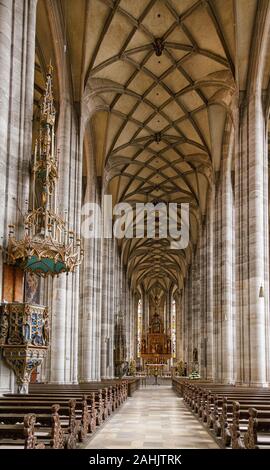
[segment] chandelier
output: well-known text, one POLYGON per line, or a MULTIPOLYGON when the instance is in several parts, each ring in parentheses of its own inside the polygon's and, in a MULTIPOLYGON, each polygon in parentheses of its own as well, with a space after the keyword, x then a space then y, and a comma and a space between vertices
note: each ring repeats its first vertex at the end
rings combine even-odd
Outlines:
POLYGON ((56 184, 58 177, 58 157, 55 142, 55 123, 56 113, 54 105, 52 82, 53 68, 51 64, 48 68, 45 91, 43 97, 40 110, 38 137, 35 144, 34 155, 32 166, 32 208, 24 218, 24 235, 18 240, 14 233, 14 225, 9 225, 8 258, 8 263, 19 265, 23 270, 32 272, 42 277, 59 275, 64 272, 73 272, 81 262, 83 254, 80 238, 68 227, 66 215, 64 219, 56 213, 56 184))

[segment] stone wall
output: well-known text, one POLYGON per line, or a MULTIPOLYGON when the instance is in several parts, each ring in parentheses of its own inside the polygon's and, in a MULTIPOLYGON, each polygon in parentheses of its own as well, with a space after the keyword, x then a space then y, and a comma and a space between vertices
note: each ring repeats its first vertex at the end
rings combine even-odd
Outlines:
MULTIPOLYGON (((1 176, 0 195, 0 214, 1 224, 0 229, 1 245, 5 247, 7 242, 8 224, 15 224, 17 228, 21 226, 22 220, 21 214, 26 212, 29 195, 29 166, 31 155, 33 105, 34 70, 35 38, 36 0, 3 0, 0 4, 0 137, 0 172, 1 176)), ((0 394, 12 390, 14 385, 14 376, 0 359, 0 394)), ((2 280, 4 255, 3 250, 0 259, 0 289, 2 298, 2 280)))

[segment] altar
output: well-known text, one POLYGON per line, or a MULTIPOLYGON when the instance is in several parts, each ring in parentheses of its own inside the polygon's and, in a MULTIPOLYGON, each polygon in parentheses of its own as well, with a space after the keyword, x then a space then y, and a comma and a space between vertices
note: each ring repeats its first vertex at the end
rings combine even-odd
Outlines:
POLYGON ((166 364, 161 363, 155 364, 150 363, 145 365, 146 366, 146 370, 147 376, 154 376, 155 380, 155 385, 158 385, 158 379, 159 375, 161 378, 163 375, 163 369, 165 365, 166 364))
POLYGON ((147 363, 145 364, 147 375, 162 376, 163 374, 163 369, 165 364, 164 363, 158 364, 147 363))
POLYGON ((162 375, 164 366, 167 365, 168 360, 172 358, 171 343, 171 337, 164 332, 163 322, 157 312, 154 313, 149 329, 148 333, 143 335, 141 345, 141 356, 143 360, 143 368, 147 370, 147 375, 162 375))

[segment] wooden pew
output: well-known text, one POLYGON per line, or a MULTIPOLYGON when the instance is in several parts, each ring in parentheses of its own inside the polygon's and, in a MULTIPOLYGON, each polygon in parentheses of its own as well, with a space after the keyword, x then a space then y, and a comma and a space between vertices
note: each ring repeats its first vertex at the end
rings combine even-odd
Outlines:
POLYGON ((96 414, 101 417, 98 420, 98 425, 101 418, 105 418, 124 402, 127 397, 127 386, 126 382, 111 382, 105 382, 108 387, 104 387, 104 382, 81 384, 77 385, 67 385, 69 386, 46 384, 33 384, 30 388, 30 395, 38 394, 67 393, 70 389, 74 393, 83 393, 87 394, 91 392, 97 393, 102 393, 102 397, 98 395, 96 402, 102 405, 103 401, 102 412, 96 414))
POLYGON ((270 449, 270 409, 266 410, 258 410, 252 407, 247 410, 243 410, 238 402, 234 402, 234 414, 233 425, 231 426, 232 444, 232 448, 261 449, 270 449), (248 413, 248 423, 246 428, 241 434, 241 416, 247 418, 248 413))
POLYGON ((96 411, 95 396, 92 394, 88 395, 76 395, 76 400, 72 394, 63 395, 51 394, 53 395, 39 396, 25 395, 7 396, 0 398, 0 422, 8 419, 4 414, 10 414, 9 423, 15 420, 19 410, 21 411, 21 415, 30 407, 36 414, 39 420, 44 424, 49 423, 50 417, 45 411, 49 412, 50 406, 56 402, 61 406, 60 410, 61 420, 65 420, 67 422, 70 418, 71 410, 70 405, 75 403, 74 412, 77 420, 81 420, 81 425, 84 430, 89 429, 90 433, 94 431, 96 427, 96 411))
POLYGON ((35 435, 35 430, 36 416, 30 413, 25 415, 23 419, 23 423, 10 425, 4 424, 0 424, 0 434, 1 438, 0 443, 0 448, 3 446, 7 447, 11 447, 30 449, 45 449, 45 444, 41 442, 37 443, 37 438, 35 435))
POLYGON ((29 413, 24 416, 23 423, 19 424, 0 424, 0 448, 14 446, 29 449, 40 449, 48 448, 59 449, 70 448, 68 449, 76 448, 76 436, 77 428, 73 434, 72 425, 76 424, 71 421, 71 427, 68 427, 66 431, 62 428, 59 412, 60 406, 56 404, 51 407, 51 426, 43 428, 37 426, 36 415, 32 413, 29 413))
MULTIPOLYGON (((61 409, 59 404, 51 404, 51 400, 39 405, 25 402, 23 405, 19 404, 16 406, 8 400, 8 404, 5 400, 0 399, 0 420, 2 424, 0 426, 0 445, 4 443, 2 438, 13 435, 13 431, 16 427, 21 428, 26 410, 30 411, 32 416, 35 416, 36 430, 36 436, 45 436, 47 440, 52 433, 52 448, 62 448, 57 441, 61 431, 63 435, 64 443, 64 448, 76 448, 76 442, 83 440, 84 436, 85 422, 78 418, 76 414, 76 400, 69 400, 68 407, 63 405, 61 409)), ((47 441, 47 446, 50 444, 47 441)), ((84 420, 86 419, 84 415, 84 420)))
POLYGON ((269 389, 263 388, 258 388, 236 387, 228 385, 203 383, 194 384, 189 381, 182 381, 180 388, 175 379, 173 386, 176 392, 182 395, 184 400, 187 405, 209 429, 213 434, 221 447, 226 447, 231 445, 234 448, 256 448, 256 435, 255 431, 258 426, 260 430, 259 439, 259 445, 263 448, 267 448, 270 443, 269 427, 270 419, 270 393, 269 389))
MULTIPOLYGON (((21 427, 25 414, 29 412, 36 417, 36 438, 43 434, 46 447, 52 444, 48 441, 50 435, 53 448, 75 448, 77 441, 82 442, 88 434, 95 431, 97 425, 99 425, 128 398, 128 385, 127 381, 117 381, 119 380, 95 383, 74 385, 40 384, 31 384, 29 395, 7 394, 0 398, 0 422, 5 429, 7 434, 12 434, 12 427, 21 427), (57 408, 53 408, 53 414, 50 413, 52 405, 57 408)), ((1 444, 1 430, 0 432, 0 446, 1 444)))

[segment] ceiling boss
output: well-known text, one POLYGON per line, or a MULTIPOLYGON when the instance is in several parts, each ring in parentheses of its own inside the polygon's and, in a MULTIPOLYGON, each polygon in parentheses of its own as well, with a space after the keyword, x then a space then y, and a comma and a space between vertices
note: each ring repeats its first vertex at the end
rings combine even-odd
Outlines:
POLYGON ((8 263, 19 265, 23 270, 32 272, 42 277, 59 275, 64 272, 73 272, 77 266, 81 263, 83 252, 80 239, 68 226, 67 221, 57 214, 56 205, 56 185, 58 177, 58 162, 55 139, 55 125, 56 111, 54 105, 52 78, 53 68, 50 63, 47 73, 46 85, 40 110, 38 137, 35 144, 34 155, 32 167, 32 208, 24 218, 24 235, 21 239, 17 239, 14 233, 14 225, 9 225, 8 258, 8 263))

